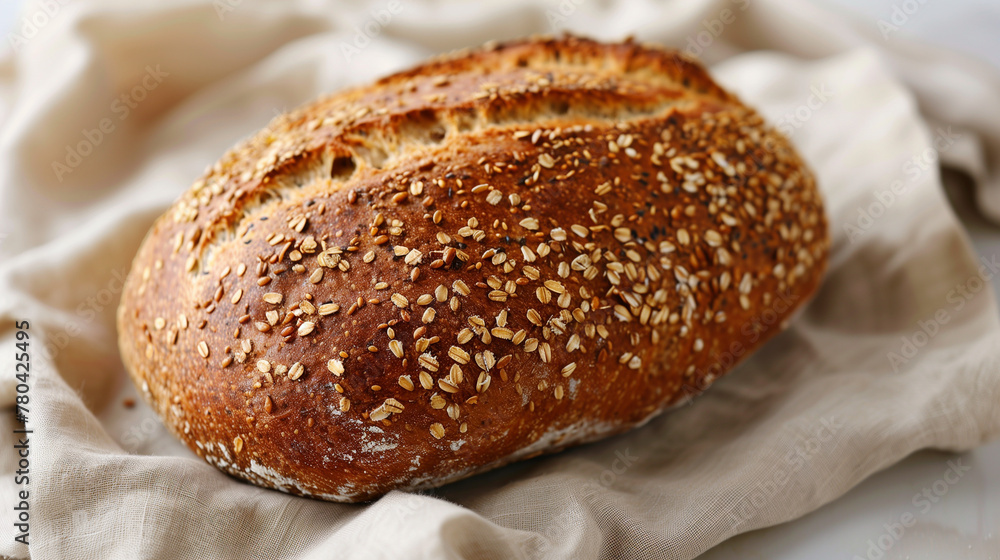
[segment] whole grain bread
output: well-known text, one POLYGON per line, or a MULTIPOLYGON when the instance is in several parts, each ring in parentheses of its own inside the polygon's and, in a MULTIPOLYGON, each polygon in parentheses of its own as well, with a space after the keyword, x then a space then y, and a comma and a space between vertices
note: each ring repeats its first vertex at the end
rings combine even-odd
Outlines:
POLYGON ((416 489, 437 486, 499 465, 622 432, 697 394, 774 334, 819 284, 828 248, 827 226, 815 180, 795 150, 754 111, 715 84, 699 64, 674 51, 628 41, 614 44, 566 37, 527 39, 452 54, 370 84, 326 97, 281 117, 224 156, 155 223, 134 260, 117 317, 123 360, 142 394, 171 430, 206 462, 255 484, 334 501, 365 501, 393 489, 416 489))

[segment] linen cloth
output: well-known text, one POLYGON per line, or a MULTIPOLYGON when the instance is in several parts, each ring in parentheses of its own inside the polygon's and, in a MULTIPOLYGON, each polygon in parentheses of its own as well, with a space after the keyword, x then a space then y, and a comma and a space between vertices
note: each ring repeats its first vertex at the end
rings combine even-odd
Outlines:
POLYGON ((22 21, 36 21, 37 34, 20 28, 15 52, 0 59, 0 406, 0 497, 0 555, 17 559, 338 558, 692 558, 732 535, 796 518, 840 496, 864 478, 921 448, 968 450, 1000 433, 1000 327, 989 281, 1000 262, 976 259, 941 190, 939 162, 971 176, 983 214, 1000 219, 1000 77, 983 64, 901 38, 906 29, 883 38, 873 22, 855 22, 793 0, 597 1, 462 3, 404 0, 373 4, 321 2, 58 0, 28 5, 22 21), (788 134, 815 171, 825 196, 833 240, 829 272, 819 293, 782 333, 702 396, 625 435, 487 473, 423 494, 392 493, 368 505, 333 504, 290 496, 230 479, 196 457, 168 434, 143 402, 130 409, 121 403, 134 392, 118 358, 114 312, 128 263, 151 222, 223 151, 279 113, 327 92, 414 64, 429 55, 482 42, 562 29, 613 41, 628 35, 685 49, 711 63, 713 75, 788 134), (30 548, 13 541, 14 471, 14 320, 29 320, 33 346, 30 399, 30 548))

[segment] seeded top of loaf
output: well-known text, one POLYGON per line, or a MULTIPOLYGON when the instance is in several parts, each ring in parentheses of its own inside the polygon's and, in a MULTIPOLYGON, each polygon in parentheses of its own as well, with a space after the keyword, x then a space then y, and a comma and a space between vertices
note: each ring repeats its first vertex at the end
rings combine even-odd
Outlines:
POLYGON ((432 486, 495 464, 626 429, 704 387, 723 370, 716 359, 736 340, 755 347, 765 333, 743 329, 757 311, 791 289, 813 290, 827 250, 826 225, 813 179, 785 139, 765 126, 759 116, 713 83, 700 66, 675 52, 628 42, 611 45, 567 37, 518 41, 450 55, 374 83, 324 98, 274 120, 269 126, 224 156, 156 224, 139 252, 125 292, 119 318, 123 356, 150 402, 200 455, 233 474, 292 492, 340 500, 372 497, 392 487, 432 486))

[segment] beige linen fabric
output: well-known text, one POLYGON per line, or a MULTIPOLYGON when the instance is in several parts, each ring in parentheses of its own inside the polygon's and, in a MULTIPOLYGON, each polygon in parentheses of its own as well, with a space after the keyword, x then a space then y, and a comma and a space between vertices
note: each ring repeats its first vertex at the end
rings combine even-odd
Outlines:
POLYGON ((46 23, 0 63, 0 405, 0 497, 0 555, 21 559, 334 558, 692 558, 731 535, 796 518, 836 498, 867 476, 924 447, 965 451, 1000 432, 1000 325, 988 281, 1000 262, 978 262, 942 193, 937 159, 973 177, 984 213, 1000 218, 1000 78, 981 64, 892 36, 884 42, 872 25, 863 26, 792 0, 457 3, 405 0, 371 4, 300 2, 78 0, 59 7, 48 19, 37 16, 43 3, 30 5, 24 16, 46 23), (638 38, 689 48, 713 64, 713 74, 788 133, 818 174, 832 223, 833 246, 829 274, 816 298, 785 331, 706 394, 626 435, 468 479, 422 496, 395 492, 370 505, 327 504, 250 486, 222 475, 176 442, 143 403, 125 409, 121 399, 135 395, 118 359, 114 315, 122 276, 151 221, 227 148, 280 112, 326 92, 407 66, 433 53, 498 38, 552 31, 555 26, 614 40, 633 32, 638 38), (31 321, 31 549, 13 542, 13 320, 31 321))

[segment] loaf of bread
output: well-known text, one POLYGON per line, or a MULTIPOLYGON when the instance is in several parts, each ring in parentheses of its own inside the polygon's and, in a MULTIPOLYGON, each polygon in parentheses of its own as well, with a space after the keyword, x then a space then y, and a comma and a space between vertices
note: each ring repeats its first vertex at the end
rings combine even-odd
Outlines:
POLYGON ((828 251, 827 224, 814 178, 794 149, 754 111, 715 84, 700 65, 677 52, 629 41, 612 45, 566 36, 522 40, 451 54, 369 85, 331 95, 285 115, 223 157, 155 223, 134 260, 117 317, 123 361, 143 396, 173 432, 202 458, 231 475, 283 491, 334 501, 368 501, 390 490, 430 488, 508 463, 626 431, 700 392, 775 333, 819 284, 828 251))

